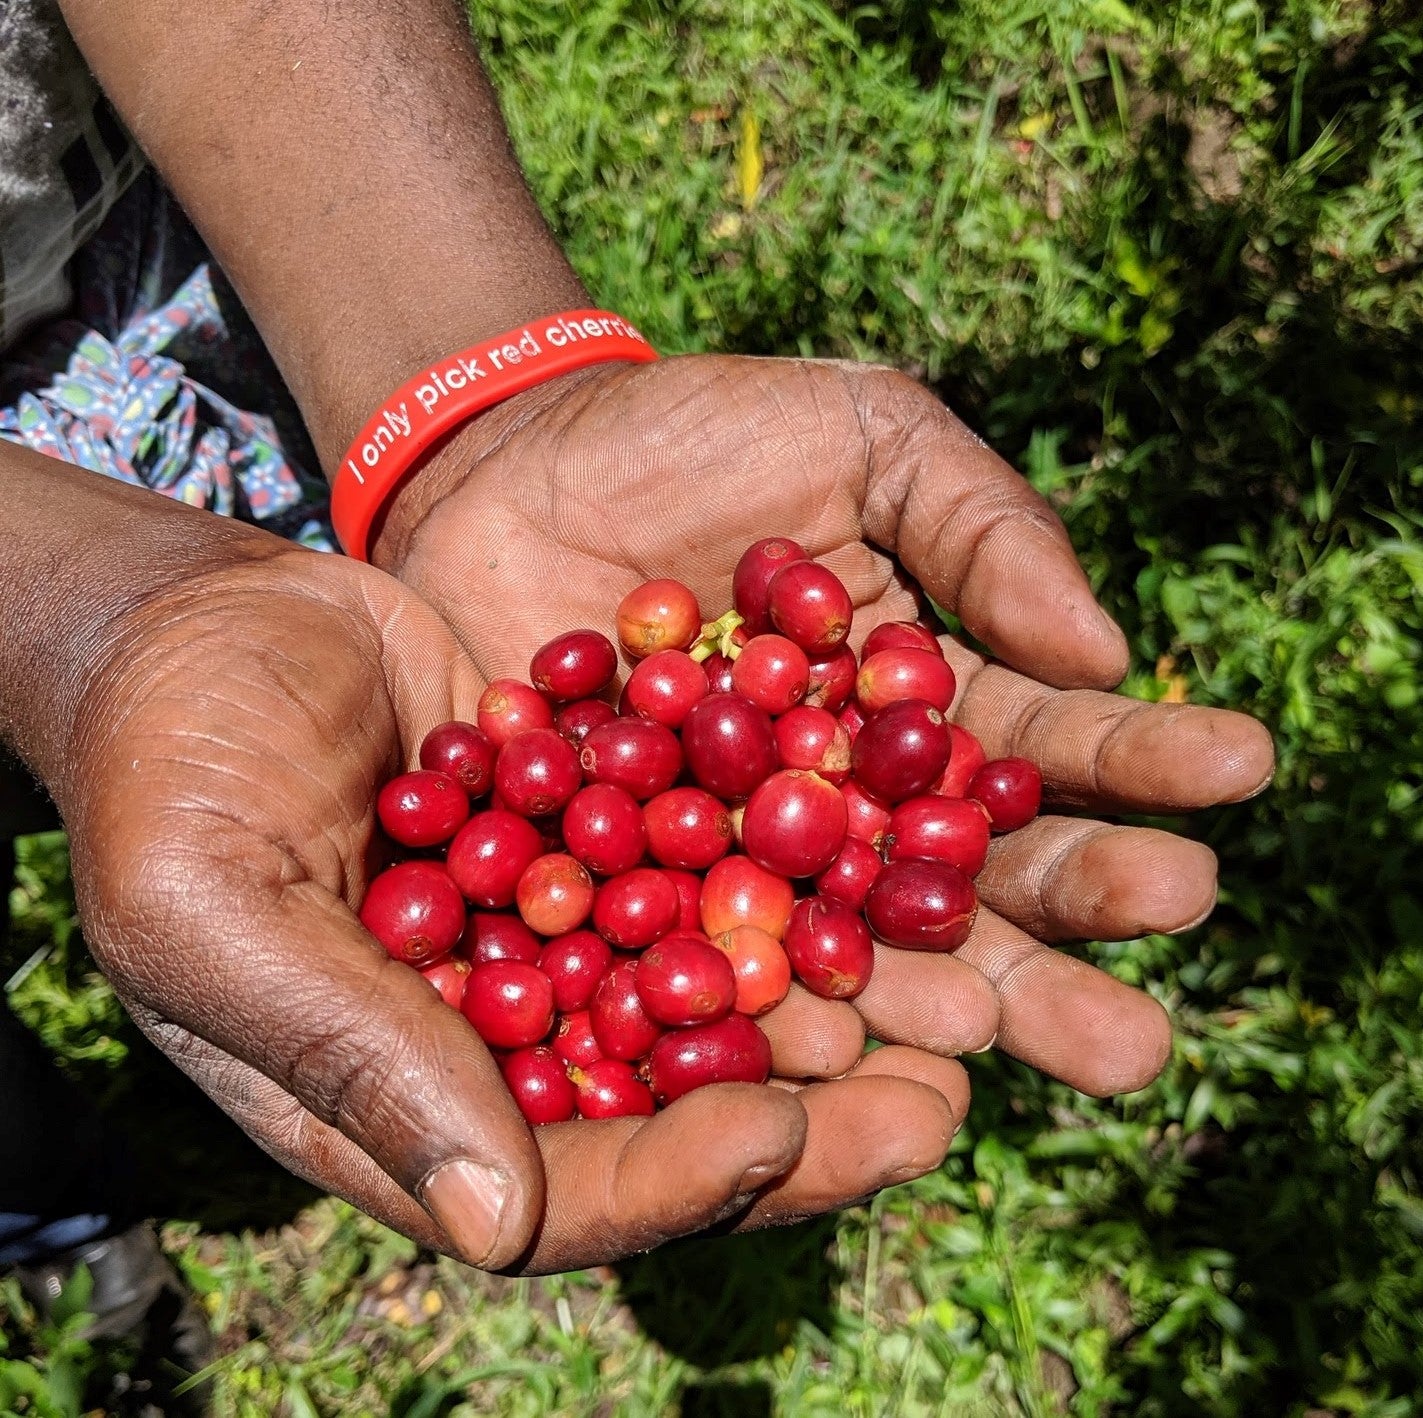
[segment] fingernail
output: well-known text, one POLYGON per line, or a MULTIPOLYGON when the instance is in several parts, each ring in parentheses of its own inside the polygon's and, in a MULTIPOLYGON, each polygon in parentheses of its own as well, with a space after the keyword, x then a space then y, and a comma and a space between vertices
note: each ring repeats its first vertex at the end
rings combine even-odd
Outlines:
POLYGON ((458 1159, 443 1165, 430 1175, 421 1189, 422 1201, 443 1228, 458 1252, 470 1264, 480 1267, 495 1250, 499 1240, 505 1208, 510 1190, 508 1179, 493 1169, 466 1159, 458 1159))
POLYGON ((737 1185, 737 1194, 753 1192, 767 1182, 784 1173, 787 1169, 786 1165, 774 1163, 764 1163, 751 1166, 743 1174, 737 1185))
POLYGON ((979 1055, 987 1053, 995 1047, 999 1032, 995 1031, 989 1041, 980 1048, 972 1050, 964 1051, 969 1055, 979 1055))

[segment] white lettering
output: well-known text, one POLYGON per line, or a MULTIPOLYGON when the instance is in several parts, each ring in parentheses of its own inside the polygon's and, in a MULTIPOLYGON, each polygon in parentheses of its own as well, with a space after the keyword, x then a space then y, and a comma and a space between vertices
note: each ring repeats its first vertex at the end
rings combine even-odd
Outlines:
POLYGON ((467 379, 472 383, 476 380, 485 377, 486 372, 479 367, 478 359, 461 357, 458 362, 467 379))
POLYGON ((424 409, 427 415, 432 413, 441 396, 432 385, 426 384, 418 387, 415 391, 415 396, 424 409))
POLYGON ((542 350, 531 331, 526 327, 522 333, 518 342, 519 348, 525 357, 534 358, 541 354, 542 350))
POLYGON ((496 371, 502 371, 503 367, 498 350, 490 350, 487 354, 488 358, 496 371))
POLYGON ((550 326, 545 331, 545 338, 553 348, 563 348, 568 342, 567 337, 563 331, 556 326, 550 326))
POLYGON ((364 485, 364 477, 360 470, 351 458, 347 458, 347 465, 352 475, 360 485, 364 485))
POLYGON ((393 433, 398 432, 403 437, 409 438, 411 429, 407 405, 403 400, 398 413, 392 409, 386 409, 385 414, 388 425, 393 433))
POLYGON ((379 450, 374 444, 367 442, 362 449, 362 458, 368 467, 374 467, 379 458, 379 450))
POLYGON ((456 367, 446 371, 445 378, 451 389, 461 389, 465 387, 466 382, 463 376, 456 367))
POLYGON ((517 364, 522 362, 522 356, 517 347, 511 344, 507 344, 503 347, 501 352, 507 362, 511 364, 517 364))

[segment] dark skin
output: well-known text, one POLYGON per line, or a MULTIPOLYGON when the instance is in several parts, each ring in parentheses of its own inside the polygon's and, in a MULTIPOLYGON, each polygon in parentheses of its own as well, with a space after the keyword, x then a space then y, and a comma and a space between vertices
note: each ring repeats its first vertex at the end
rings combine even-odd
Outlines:
MULTIPOLYGON (((48 710, 8 704, 14 740, 59 792, 74 832, 88 937, 135 1016, 255 1136, 291 1166, 426 1241, 448 1241, 474 1263, 544 1270, 612 1258, 738 1213, 748 1226, 820 1212, 937 1165, 966 1105, 966 1078, 951 1056, 993 1043, 1091 1093, 1131 1090, 1156 1076, 1171 1042, 1161 1006, 1045 943, 1185 928, 1211 909, 1216 863, 1204 847, 1166 834, 1051 816, 993 847, 974 936, 952 959, 881 949, 874 982, 853 1007, 795 995, 768 1022, 785 1078, 857 1073, 799 1091, 720 1089, 686 1100, 654 1121, 526 1131, 491 1080, 489 1057, 458 1018, 436 1012, 355 926, 372 790, 438 718, 469 710, 482 676, 522 672, 538 641, 572 625, 603 625, 618 597, 646 575, 678 575, 719 611, 741 546, 772 531, 795 537, 842 575, 856 597, 857 631, 916 611, 916 580, 999 657, 990 665, 946 639, 962 687, 954 712, 995 753, 1022 752, 1043 764, 1053 803, 1099 811, 1173 812, 1247 797, 1269 781, 1269 735, 1243 716, 1113 697, 1127 664, 1123 637, 1097 608, 1052 510, 924 391, 891 371, 843 364, 706 358, 586 371, 524 394, 465 427, 392 504, 374 553, 380 573, 291 551, 246 531, 198 532, 192 513, 150 512, 163 555, 143 552, 141 496, 124 505, 138 564, 99 549, 111 503, 70 509, 96 540, 75 551, 143 604, 31 655, 70 666, 48 710), (200 854, 178 825, 196 811, 212 820, 200 854), (271 744, 285 746, 281 800, 270 791, 271 744), (232 936, 234 920, 260 923, 255 954, 232 936), (865 1030, 895 1043, 855 1066, 865 1030), (379 994, 378 1039, 355 1027, 379 994), (440 1164, 463 1156, 487 1168, 465 1176, 440 1164), (164 770, 134 775, 135 744, 164 770)), ((237 285, 298 400, 328 470, 377 402, 429 361, 543 313, 588 303, 525 190, 462 22, 445 0, 260 6, 65 0, 63 8, 98 75, 237 285)), ((40 518, 28 536, 34 568, 63 529, 40 518)))

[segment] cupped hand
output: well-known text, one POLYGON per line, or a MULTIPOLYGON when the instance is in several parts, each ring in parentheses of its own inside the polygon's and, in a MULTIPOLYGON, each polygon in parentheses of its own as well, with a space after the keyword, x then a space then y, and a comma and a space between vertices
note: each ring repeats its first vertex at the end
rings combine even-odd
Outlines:
MULTIPOLYGON (((531 651, 554 633, 581 625, 607 629, 617 601, 642 579, 671 575, 693 587, 709 620, 729 606, 732 571, 743 548, 766 535, 790 536, 841 576, 856 601, 855 644, 878 622, 916 616, 921 588, 994 653, 990 663, 948 636, 942 643, 959 680, 953 717, 979 736, 991 756, 1023 754, 1044 768, 1048 804, 1096 812, 1175 813, 1246 798, 1268 783, 1274 762, 1270 735, 1248 716, 1198 707, 1147 704, 1111 694, 1129 664, 1124 636, 1096 604, 1061 523, 1043 499, 918 384, 886 368, 835 362, 687 356, 650 365, 598 368, 533 391, 469 424, 397 498, 378 540, 375 558, 434 605, 485 675, 525 675, 531 651)), ((1204 918, 1215 900, 1216 861, 1204 845, 1164 832, 1051 814, 995 844, 979 884, 984 905, 969 941, 953 956, 928 956, 880 947, 874 979, 855 1004, 873 1036, 950 1055, 997 1046, 1086 1092, 1103 1095, 1143 1087, 1165 1065, 1170 1025, 1159 1003, 1048 944, 1072 937, 1115 939, 1182 930, 1204 918)))
MULTIPOLYGON (((108 633, 73 734, 64 797, 87 941, 141 1029, 284 1165, 413 1236, 485 1267, 545 1271, 608 1261, 715 1223, 756 1227, 821 1212, 937 1166, 966 1107, 967 1083, 959 1066, 908 1050, 882 1051, 862 1063, 859 1016, 798 992, 766 1020, 776 1071, 794 1079, 850 1073, 847 1079, 801 1089, 723 1085, 691 1094, 655 1118, 526 1127, 479 1036, 410 969, 389 959, 354 914, 375 861, 372 802, 380 782, 416 761, 419 742, 435 723, 472 714, 483 682, 440 618, 394 580, 374 570, 229 527, 189 576, 131 608, 108 633)), ((212 518, 155 502, 155 515, 180 519, 170 545, 207 537, 212 518)))

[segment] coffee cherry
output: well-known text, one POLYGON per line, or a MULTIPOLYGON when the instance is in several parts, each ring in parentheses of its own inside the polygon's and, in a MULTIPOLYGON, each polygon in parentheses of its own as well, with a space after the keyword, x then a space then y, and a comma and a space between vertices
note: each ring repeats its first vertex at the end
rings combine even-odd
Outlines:
POLYGON ((689 871, 665 867, 663 873, 673 884, 678 893, 679 901, 679 914, 674 930, 678 932, 698 932, 702 929, 700 907, 702 891, 702 878, 689 871))
POLYGON ((836 898, 857 911, 862 910, 867 893, 883 866, 880 856, 868 842, 854 836, 847 836, 840 852, 827 868, 815 878, 814 884, 817 891, 824 896, 836 898))
POLYGON ((593 1033, 590 1009, 584 1009, 564 1015, 559 1021, 551 1046, 556 1055, 570 1065, 585 1068, 603 1058, 604 1054, 593 1033))
POLYGON ((732 594, 734 608, 742 618, 749 636, 763 635, 772 628, 768 607, 768 593, 771 580, 785 565, 809 559, 804 550, 789 538, 771 537, 755 542, 743 552, 733 573, 732 594))
POLYGON ((474 725, 461 721, 450 721, 431 730, 422 742, 420 750, 420 762, 423 769, 444 773, 455 779, 470 798, 477 798, 488 792, 492 784, 494 764, 497 750, 484 733, 474 725))
POLYGON ((508 959, 537 964, 542 946, 538 938, 523 920, 507 913, 472 912, 459 948, 474 966, 494 960, 508 959))
POLYGON ((652 1091, 638 1077, 630 1064, 621 1060, 608 1058, 599 1060, 573 1071, 572 1081, 576 1088, 579 1114, 584 1118, 592 1120, 632 1116, 652 1116, 656 1110, 652 1091))
POLYGON ((857 701, 852 700, 841 709, 837 716, 837 720, 845 730, 851 742, 852 746, 864 724, 867 716, 857 701))
POLYGON ((680 729, 691 706, 709 693, 708 675, 703 667, 682 650, 666 650, 656 652, 637 663, 622 692, 628 708, 639 717, 657 722, 673 730, 680 729))
POLYGON ((813 993, 827 999, 849 999, 860 993, 869 981, 875 963, 872 938, 858 911, 836 898, 820 896, 799 901, 793 911, 784 942, 784 951, 797 978, 813 993))
POLYGON ((461 1008, 465 1017, 489 1046, 502 1049, 516 1049, 538 1043, 550 1032, 554 1020, 553 985, 536 966, 502 959, 475 967, 467 982, 461 1008))
POLYGON ((639 958, 636 979, 637 994, 648 1014, 663 1025, 687 1026, 720 1018, 731 1011, 738 998, 738 984, 729 955, 701 937, 671 935, 656 943, 639 958))
POLYGON ((739 693, 709 695, 693 706, 683 725, 682 744, 689 770, 702 788, 718 797, 727 800, 746 797, 778 767, 772 723, 766 712, 739 693))
POLYGON ((680 786, 649 800, 644 809, 649 854, 660 864, 680 869, 705 870, 727 853, 732 839, 731 822, 724 803, 701 788, 680 786))
POLYGON ((484 908, 503 908, 514 902, 519 880, 527 866, 544 851, 544 840, 538 829, 525 818, 503 809, 489 809, 472 817, 456 835, 448 850, 446 865, 451 878, 468 900, 484 908))
POLYGON ((456 957, 448 956, 434 964, 418 968, 418 972, 430 983, 446 1004, 456 1009, 460 1007, 465 986, 472 969, 469 961, 456 957))
POLYGON ((638 868, 607 880, 598 887, 592 913, 594 929, 614 946, 633 950, 646 948, 671 931, 680 913, 680 899, 675 887, 662 872, 652 868, 638 868))
POLYGON ((894 809, 885 841, 886 856, 892 861, 908 857, 933 858, 947 862, 971 877, 976 876, 985 863, 990 840, 989 820, 986 812, 977 802, 926 795, 908 799, 894 809))
POLYGON ((688 650, 696 640, 702 626, 702 617, 694 594, 682 583, 666 578, 647 582, 625 595, 617 610, 617 632, 623 648, 634 658, 641 659, 661 650, 688 650))
POLYGON ((554 702, 568 702, 590 698, 599 694, 612 682, 617 670, 617 652, 607 637, 594 630, 582 629, 569 631, 550 640, 535 653, 530 664, 530 680, 533 686, 554 702))
POLYGON ((377 798, 377 815, 384 831, 394 841, 408 847, 419 848, 434 846, 448 841, 469 816, 469 800, 464 791, 453 778, 441 772, 421 770, 400 775, 384 785, 377 798))
POLYGON ((646 1012, 636 989, 637 962, 625 961, 615 964, 604 977, 595 994, 590 1010, 591 1028, 599 1048, 609 1057, 630 1060, 645 1055, 663 1032, 661 1025, 646 1012))
POLYGON ((886 864, 867 894, 864 913, 873 932, 883 940, 906 949, 951 951, 962 945, 969 935, 979 903, 969 878, 950 864, 932 859, 903 859, 886 864))
POLYGON ((969 785, 968 796, 982 805, 995 832, 1009 832, 1022 827, 1037 815, 1041 803, 1042 775, 1036 765, 1023 758, 1010 757, 988 761, 976 772, 969 785))
POLYGON ((956 682, 953 671, 941 657, 915 648, 881 650, 862 661, 857 680, 857 700, 867 716, 896 701, 908 699, 924 700, 945 714, 954 697, 956 682))
POLYGON ((666 1105, 698 1087, 724 1082, 765 1083, 771 1072, 771 1050, 769 1040, 751 1020, 737 1013, 715 1022, 666 1033, 652 1045, 647 1065, 647 1076, 654 1095, 666 1105))
POLYGON ((371 881, 359 914, 362 923, 394 959, 418 967, 432 964, 453 949, 465 925, 465 907, 459 891, 444 868, 432 861, 411 861, 388 868, 371 881))
POLYGON ((794 902, 794 889, 789 881, 761 867, 747 857, 731 856, 717 863, 708 871, 703 882, 701 898, 701 923, 703 931, 711 938, 741 925, 755 925, 778 940, 783 936, 794 902))
POLYGON ((478 726, 496 749, 529 729, 549 729, 553 727, 553 712, 546 699, 530 686, 513 679, 496 679, 490 683, 478 701, 476 718, 478 726))
POLYGON ((809 683, 809 662, 804 652, 788 638, 776 635, 760 635, 751 640, 732 664, 732 681, 734 689, 773 716, 786 712, 804 699, 809 683))
POLYGON ((910 699, 895 701, 872 714, 853 743, 851 759, 854 778, 864 789, 893 804, 927 791, 941 776, 949 755, 949 734, 943 714, 924 700, 910 699))
POLYGON ((574 857, 565 853, 549 853, 536 858, 523 872, 517 885, 516 900, 520 915, 530 929, 544 936, 559 936, 577 928, 589 917, 595 898, 595 889, 589 873, 574 857))
POLYGON ((987 760, 986 754, 978 740, 972 733, 955 724, 949 724, 950 760, 939 781, 932 790, 935 794, 952 798, 966 798, 970 781, 987 760))
POLYGON ((569 803, 563 814, 562 833, 567 849, 588 869, 602 875, 616 875, 630 870, 642 860, 648 839, 643 810, 629 792, 613 783, 594 783, 580 790, 569 803))
POLYGON ((618 719, 593 729, 583 741, 579 758, 585 778, 592 783, 610 783, 623 788, 637 800, 642 801, 670 788, 680 773, 683 761, 683 751, 675 734, 664 726, 648 720, 618 719))
POLYGON ((784 769, 770 776, 755 790, 748 801, 742 821, 742 840, 747 856, 765 869, 786 877, 812 876, 825 869, 838 853, 847 835, 848 814, 844 798, 836 787, 815 774, 784 769))
POLYGON ((801 705, 786 712, 775 721, 774 732, 779 760, 783 768, 810 771, 837 785, 849 776, 851 747, 849 735, 830 712, 824 709, 801 705))
POLYGON ((612 706, 599 699, 583 699, 560 707, 555 714, 555 729, 566 739, 576 747, 580 747, 583 741, 594 728, 613 720, 618 716, 612 706))
POLYGON ((849 592, 835 574, 816 562, 803 561, 790 563, 775 574, 768 587, 767 602, 771 620, 778 630, 808 653, 824 656, 845 640, 851 625, 853 605, 849 592))
POLYGON ((838 713, 849 701, 854 691, 858 672, 858 665, 854 654, 846 644, 841 644, 824 657, 812 657, 809 666, 809 683, 804 702, 807 706, 823 708, 832 713, 838 713))
POLYGON ((526 817, 542 817, 561 811, 578 790, 582 781, 578 751, 553 729, 531 729, 509 741, 500 749, 495 770, 495 788, 508 809, 526 817))
POLYGON ((943 652, 938 640, 932 630, 916 622, 903 621, 882 623, 874 628, 867 637, 861 651, 862 659, 867 660, 881 650, 913 648, 923 650, 942 659, 943 652))
POLYGON ((877 851, 881 848, 891 815, 889 805, 868 791, 852 778, 838 788, 847 806, 847 832, 849 836, 860 839, 877 851))
POLYGON ((735 1008, 737 1012, 752 1016, 766 1013, 785 998, 791 982, 791 967, 784 948, 775 936, 753 925, 741 925, 713 937, 712 944, 728 958, 735 977, 735 1008))
POLYGON ((576 930, 548 942, 542 949, 537 962, 539 967, 552 983, 556 1009, 564 1014, 587 1009, 598 984, 613 962, 612 951, 603 939, 590 930, 576 930))
POLYGON ((708 656, 701 664, 708 680, 709 692, 716 694, 733 692, 735 687, 734 682, 734 667, 735 661, 719 651, 708 656))
POLYGON ((572 1120, 577 1109, 577 1093, 563 1063, 549 1048, 541 1046, 516 1050, 501 1061, 500 1067, 505 1083, 527 1122, 534 1126, 572 1120))

